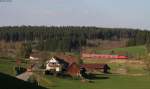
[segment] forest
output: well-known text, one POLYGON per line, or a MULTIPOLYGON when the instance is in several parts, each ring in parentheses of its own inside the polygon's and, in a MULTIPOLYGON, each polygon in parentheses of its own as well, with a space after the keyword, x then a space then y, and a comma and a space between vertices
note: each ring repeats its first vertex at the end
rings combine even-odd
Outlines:
POLYGON ((32 43, 32 46, 37 49, 39 50, 54 51, 68 51, 68 52, 76 50, 76 51, 80 51, 81 48, 85 46, 88 46, 88 44, 87 40, 93 40, 97 39, 106 40, 119 40, 128 39, 126 46, 130 46, 141 45, 148 43, 149 43, 150 33, 148 30, 133 29, 125 28, 110 28, 92 27, 87 27, 81 26, 83 27, 77 26, 59 26, 61 27, 55 26, 49 26, 51 27, 43 26, 8 26, 4 27, 0 27, 0 41, 11 42, 17 42, 32 43))

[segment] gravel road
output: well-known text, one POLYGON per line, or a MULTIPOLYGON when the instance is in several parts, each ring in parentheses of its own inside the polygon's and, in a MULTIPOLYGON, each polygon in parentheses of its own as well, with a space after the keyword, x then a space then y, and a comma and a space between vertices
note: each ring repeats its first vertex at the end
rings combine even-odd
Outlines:
POLYGON ((34 73, 30 72, 26 72, 21 74, 17 76, 16 77, 16 78, 26 81, 30 78, 29 77, 34 73))

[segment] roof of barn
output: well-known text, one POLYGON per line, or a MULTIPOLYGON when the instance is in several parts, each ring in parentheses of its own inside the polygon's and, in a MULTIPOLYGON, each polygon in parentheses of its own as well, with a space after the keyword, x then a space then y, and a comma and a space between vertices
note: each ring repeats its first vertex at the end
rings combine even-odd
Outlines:
POLYGON ((65 61, 71 65, 73 63, 77 63, 78 61, 77 57, 70 55, 59 55, 55 58, 61 59, 65 61))
POLYGON ((83 64, 79 67, 89 69, 103 69, 105 65, 108 65, 106 64, 83 64))

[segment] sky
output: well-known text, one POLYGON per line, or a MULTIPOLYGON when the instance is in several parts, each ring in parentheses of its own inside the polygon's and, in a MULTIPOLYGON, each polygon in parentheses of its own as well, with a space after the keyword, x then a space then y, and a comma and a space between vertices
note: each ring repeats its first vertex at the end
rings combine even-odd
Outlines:
POLYGON ((150 0, 0 0, 0 26, 5 26, 28 25, 39 26, 43 25, 48 26, 77 26, 90 26, 105 27, 126 28, 135 28, 146 29, 150 29, 150 0))

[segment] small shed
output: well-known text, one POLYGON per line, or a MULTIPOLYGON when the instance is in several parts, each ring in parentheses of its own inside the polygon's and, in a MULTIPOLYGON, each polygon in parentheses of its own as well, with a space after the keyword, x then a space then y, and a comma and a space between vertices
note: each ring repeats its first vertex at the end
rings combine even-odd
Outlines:
POLYGON ((29 57, 29 60, 36 61, 40 59, 41 59, 41 55, 39 53, 35 52, 33 53, 31 53, 29 57))

